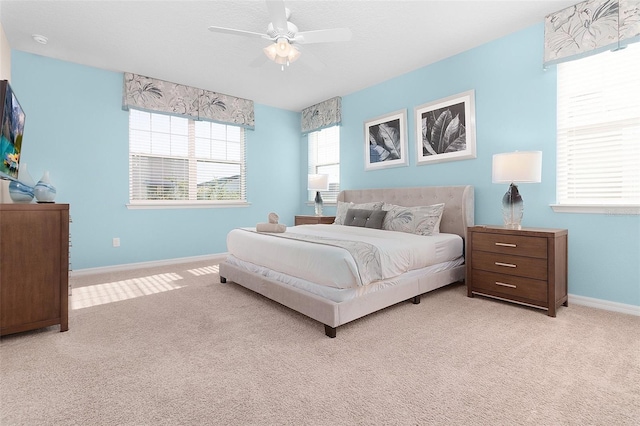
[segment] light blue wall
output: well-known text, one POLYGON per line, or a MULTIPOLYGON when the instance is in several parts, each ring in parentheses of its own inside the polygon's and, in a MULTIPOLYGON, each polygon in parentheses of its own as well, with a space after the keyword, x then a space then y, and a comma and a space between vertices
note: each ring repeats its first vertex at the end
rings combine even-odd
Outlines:
MULTIPOLYGON (((471 184, 475 186, 477 224, 501 224, 500 201, 507 185, 491 184, 491 158, 494 153, 532 149, 544 151, 542 183, 520 185, 525 202, 524 226, 567 228, 569 232, 569 290, 571 294, 640 306, 640 216, 633 216, 554 213, 548 205, 555 203, 555 69, 543 71, 541 64, 543 28, 541 24, 364 90, 343 96, 341 138, 342 188, 357 188, 471 184), (413 110, 416 106, 471 89, 475 90, 476 105, 477 159, 416 166, 413 110), (365 172, 363 121, 404 108, 408 111, 409 166, 365 172)), ((231 228, 263 221, 269 211, 277 211, 285 223, 292 224, 294 214, 311 213, 313 208, 306 204, 306 138, 299 138, 299 114, 256 104, 256 130, 248 135, 249 208, 174 210, 127 210, 127 114, 120 110, 122 75, 13 51, 12 83, 27 113, 24 156, 35 179, 47 168, 59 190, 58 201, 71 203, 73 243, 72 256, 75 269, 225 252, 225 235, 231 228), (122 248, 111 248, 111 237, 122 238, 122 248)), ((335 212, 335 207, 325 207, 327 214, 335 212)))
POLYGON ((128 200, 128 113, 121 109, 122 89, 122 74, 51 59, 14 50, 12 54, 12 86, 27 114, 22 161, 26 162, 31 175, 37 181, 45 170, 50 170, 51 179, 58 191, 57 202, 70 204, 72 245, 71 252, 72 269, 79 269, 221 253, 226 252, 225 235, 234 227, 254 225, 258 222, 266 222, 268 213, 275 210, 280 216, 282 223, 293 225, 293 217, 301 208, 297 167, 282 167, 298 163, 300 155, 299 113, 259 105, 255 106, 256 131, 247 131, 247 179, 249 207, 197 209, 145 210, 128 210, 125 205, 128 200), (114 236, 122 239, 120 248, 111 247, 114 236))
POLYGON ((542 67, 543 26, 540 24, 418 70, 344 97, 342 103, 341 156, 341 187, 356 188, 470 184, 475 186, 475 220, 477 224, 501 224, 501 199, 508 186, 491 182, 492 154, 520 150, 543 150, 542 183, 519 185, 525 204, 524 226, 569 229, 569 292, 572 294, 640 306, 640 216, 554 213, 549 205, 555 203, 556 133, 556 68, 544 71, 542 67), (416 166, 414 108, 422 104, 474 89, 475 95, 477 142, 477 159, 416 166), (364 150, 363 121, 406 107, 408 115, 409 166, 371 171, 364 170, 364 150))

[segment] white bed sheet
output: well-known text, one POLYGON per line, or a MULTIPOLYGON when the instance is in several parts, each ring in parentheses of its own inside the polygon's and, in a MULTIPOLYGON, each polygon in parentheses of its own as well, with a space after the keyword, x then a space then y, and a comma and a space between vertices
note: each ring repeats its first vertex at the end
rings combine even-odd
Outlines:
MULTIPOLYGON (((344 289, 356 288, 370 283, 362 283, 354 260, 349 252, 343 248, 278 237, 280 236, 249 231, 255 228, 233 229, 227 236, 227 246, 229 253, 239 260, 266 267, 270 270, 313 283, 333 288, 344 289)), ((373 244, 381 250, 382 281, 393 278, 407 272, 458 259, 463 255, 463 239, 457 235, 443 233, 431 236, 422 236, 400 232, 348 226, 319 224, 320 225, 301 225, 287 228, 286 232, 305 235, 312 235, 344 240, 356 240, 373 244)))

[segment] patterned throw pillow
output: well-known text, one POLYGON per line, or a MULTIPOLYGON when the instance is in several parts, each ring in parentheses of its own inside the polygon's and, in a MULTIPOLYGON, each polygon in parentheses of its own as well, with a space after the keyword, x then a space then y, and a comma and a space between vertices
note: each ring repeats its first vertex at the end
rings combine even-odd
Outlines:
POLYGON ((352 203, 347 203, 339 201, 338 200, 337 205, 336 216, 334 222, 334 224, 341 225, 343 225, 348 209, 354 204, 352 203))
POLYGON ((439 225, 444 208, 444 203, 427 206, 407 207, 399 206, 385 203, 382 209, 388 211, 383 223, 383 229, 427 236, 439 233, 439 225))
POLYGON ((357 204, 350 202, 344 202, 338 201, 337 204, 336 217, 333 223, 339 225, 344 225, 344 220, 349 209, 379 210, 381 210, 384 202, 376 202, 357 204))

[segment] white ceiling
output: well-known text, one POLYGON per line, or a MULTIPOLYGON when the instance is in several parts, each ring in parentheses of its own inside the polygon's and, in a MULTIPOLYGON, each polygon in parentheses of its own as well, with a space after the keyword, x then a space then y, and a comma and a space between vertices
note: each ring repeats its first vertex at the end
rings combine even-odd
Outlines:
POLYGON ((119 72, 131 72, 252 100, 257 103, 295 111, 335 96, 343 96, 438 61, 508 34, 542 22, 546 15, 579 2, 575 0, 443 1, 364 1, 285 0, 285 4, 291 11, 290 21, 296 24, 300 31, 348 27, 352 32, 352 41, 303 45, 300 59, 282 72, 279 65, 268 61, 257 67, 250 64, 263 55, 262 50, 269 42, 261 39, 209 32, 208 26, 220 26, 261 33, 266 31, 269 17, 265 0, 184 0, 126 1, 0 0, 1 22, 11 48, 67 61, 119 72), (40 34, 49 38, 46 45, 35 43, 32 34, 40 34), (312 67, 311 56, 323 64, 322 70, 312 67))

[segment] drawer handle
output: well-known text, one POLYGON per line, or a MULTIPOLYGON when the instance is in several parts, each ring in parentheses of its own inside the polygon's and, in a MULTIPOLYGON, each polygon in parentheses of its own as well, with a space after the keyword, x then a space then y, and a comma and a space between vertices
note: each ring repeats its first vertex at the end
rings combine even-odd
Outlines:
POLYGON ((516 244, 504 243, 496 242, 495 245, 498 246, 507 247, 511 247, 516 248, 517 246, 516 244))
POLYGON ((514 264, 513 264, 498 262, 494 262, 496 266, 501 266, 506 267, 515 268, 518 266, 514 264))
POLYGON ((512 284, 505 283, 499 282, 496 281, 495 284, 501 286, 512 288, 517 288, 517 286, 512 284))

